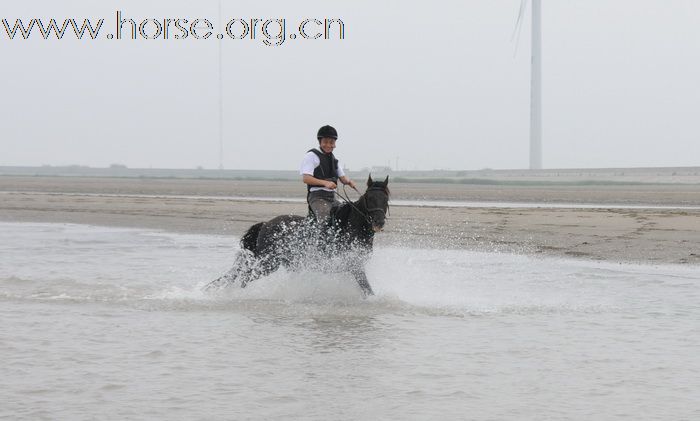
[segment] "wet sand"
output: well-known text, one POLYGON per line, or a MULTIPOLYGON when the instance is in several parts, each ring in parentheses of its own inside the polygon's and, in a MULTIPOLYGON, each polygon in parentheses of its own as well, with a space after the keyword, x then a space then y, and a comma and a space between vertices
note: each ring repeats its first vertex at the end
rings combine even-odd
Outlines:
MULTIPOLYGON (((550 255, 619 262, 700 264, 700 185, 511 186, 393 183, 391 200, 494 202, 474 207, 392 206, 385 231, 377 235, 376 244, 409 247, 448 248, 550 255), (554 204, 571 204, 565 208, 511 208, 498 204, 511 202, 554 204), (655 206, 691 206, 697 208, 659 209, 655 206), (591 204, 601 205, 593 210, 582 206, 591 204), (620 205, 635 205, 639 207, 625 208, 620 205)), ((178 232, 229 235, 237 238, 252 224, 282 214, 306 214, 306 205, 302 202, 274 200, 305 198, 305 188, 300 182, 178 179, 59 177, 27 177, 1 176, 0 181, 0 221, 77 223, 110 226, 152 228, 178 232)))

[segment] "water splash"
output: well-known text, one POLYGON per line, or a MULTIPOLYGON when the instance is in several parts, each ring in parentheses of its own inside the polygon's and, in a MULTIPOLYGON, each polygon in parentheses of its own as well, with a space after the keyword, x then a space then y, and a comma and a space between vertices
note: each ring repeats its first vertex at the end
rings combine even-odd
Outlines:
POLYGON ((377 312, 417 312, 427 314, 469 315, 615 311, 628 303, 629 290, 638 295, 650 290, 638 287, 660 282, 664 285, 693 285, 695 277, 691 269, 675 266, 658 266, 620 265, 501 253, 487 253, 450 249, 417 249, 394 247, 378 247, 367 264, 367 275, 378 296, 365 300, 351 275, 342 271, 342 261, 318 257, 318 261, 293 270, 281 269, 252 283, 245 289, 234 287, 217 291, 201 292, 202 287, 228 268, 238 249, 236 238, 166 233, 148 230, 120 229, 63 224, 3 224, 2 228, 14 241, 1 241, 0 252, 4 258, 0 270, 0 300, 49 301, 64 303, 101 303, 153 309, 204 310, 276 309, 314 312, 331 311, 335 307, 361 314, 377 312), (35 248, 39 238, 41 247, 35 248))

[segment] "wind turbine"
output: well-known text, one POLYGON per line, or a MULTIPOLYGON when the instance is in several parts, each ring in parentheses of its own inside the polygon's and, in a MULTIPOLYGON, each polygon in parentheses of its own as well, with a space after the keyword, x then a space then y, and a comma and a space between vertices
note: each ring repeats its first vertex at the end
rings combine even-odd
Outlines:
MULTIPOLYGON (((530 158, 529 156, 530 169, 542 169, 542 113, 541 96, 542 92, 541 81, 541 0, 531 0, 532 6, 531 39, 531 74, 530 97, 530 158)), ((516 31, 519 33, 527 4, 527 0, 521 0, 520 8, 518 18, 516 24, 516 31)))

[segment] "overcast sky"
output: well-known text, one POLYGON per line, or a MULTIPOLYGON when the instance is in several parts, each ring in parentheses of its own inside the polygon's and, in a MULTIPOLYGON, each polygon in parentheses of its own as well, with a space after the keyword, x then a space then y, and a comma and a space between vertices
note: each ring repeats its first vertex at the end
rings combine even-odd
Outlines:
MULTIPOLYGON (((380 165, 411 169, 515 169, 528 167, 530 24, 529 6, 518 45, 511 39, 521 0, 488 0, 420 2, 392 1, 223 1, 223 18, 285 18, 289 34, 306 18, 341 18, 345 25, 345 40, 287 40, 282 45, 269 47, 259 40, 222 40, 224 167, 230 169, 297 169, 305 151, 317 145, 315 133, 322 124, 334 125, 340 134, 336 154, 349 169, 380 165)), ((118 163, 132 167, 187 168, 219 166, 219 40, 186 40, 106 40, 106 34, 114 32, 117 10, 139 22, 147 18, 208 18, 218 27, 218 1, 12 1, 3 1, 0 16, 14 25, 15 19, 106 19, 99 40, 76 40, 70 31, 62 40, 42 40, 37 31, 30 40, 10 40, 0 25, 0 122, 0 165, 78 165, 103 166, 118 163)), ((700 166, 700 2, 693 0, 542 0, 543 90, 543 164, 545 168, 665 166, 700 166)))

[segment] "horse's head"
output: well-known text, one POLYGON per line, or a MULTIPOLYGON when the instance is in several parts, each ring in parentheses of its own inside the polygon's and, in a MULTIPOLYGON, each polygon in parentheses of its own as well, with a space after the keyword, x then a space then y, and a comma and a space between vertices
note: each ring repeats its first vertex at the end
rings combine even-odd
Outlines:
POLYGON ((367 183, 367 189, 364 196, 368 217, 372 224, 372 227, 375 232, 381 231, 385 223, 386 215, 388 209, 389 193, 388 184, 389 176, 382 182, 373 181, 370 174, 367 183))

